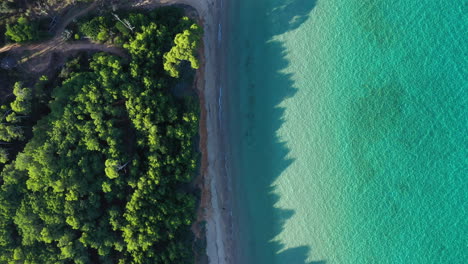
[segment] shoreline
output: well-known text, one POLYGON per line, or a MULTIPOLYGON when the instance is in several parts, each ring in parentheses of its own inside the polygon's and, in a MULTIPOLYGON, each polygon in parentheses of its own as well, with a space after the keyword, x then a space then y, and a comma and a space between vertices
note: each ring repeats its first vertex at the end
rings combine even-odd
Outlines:
POLYGON ((222 96, 223 78, 225 74, 223 62, 224 55, 221 18, 223 13, 225 12, 222 0, 212 0, 211 13, 200 14, 204 22, 204 74, 205 84, 203 95, 205 109, 205 124, 200 123, 206 130, 206 150, 204 154, 207 163, 203 178, 205 185, 203 189, 208 196, 209 203, 200 209, 204 211, 206 246, 206 252, 209 264, 234 263, 235 257, 233 253, 232 234, 230 231, 232 211, 231 205, 229 180, 227 176, 226 165, 225 147, 223 128, 225 127, 222 116, 222 96))
POLYGON ((196 83, 200 104, 200 121, 199 126, 201 159, 200 176, 197 180, 200 187, 201 194, 199 207, 197 211, 197 220, 193 227, 195 235, 204 236, 206 244, 206 255, 210 264, 235 263, 234 247, 232 232, 232 212, 230 186, 230 182, 227 176, 225 149, 225 140, 223 131, 225 126, 222 116, 222 87, 225 73, 223 64, 225 49, 224 41, 222 37, 222 18, 226 10, 223 0, 175 0, 170 2, 177 4, 186 4, 196 9, 204 31, 203 42, 200 48, 200 68, 197 72, 196 83), (199 229, 205 223, 204 230, 199 229))

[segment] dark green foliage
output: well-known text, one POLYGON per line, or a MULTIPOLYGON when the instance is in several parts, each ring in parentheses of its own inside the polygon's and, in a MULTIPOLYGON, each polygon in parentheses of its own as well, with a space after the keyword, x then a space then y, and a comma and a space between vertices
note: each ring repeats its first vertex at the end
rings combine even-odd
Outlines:
MULTIPOLYGON (((171 7, 163 7, 152 11, 145 14, 141 13, 118 13, 107 14, 89 19, 79 21, 77 25, 78 30, 82 35, 90 38, 95 41, 104 42, 111 42, 114 44, 120 45, 129 41, 136 32, 141 32, 143 27, 147 27, 150 23, 154 23, 160 26, 164 26, 171 25, 168 30, 172 36, 172 34, 182 33, 184 30, 189 29, 193 22, 187 18, 183 18, 183 13, 182 9, 171 7)), ((167 45, 172 46, 173 43, 164 43, 167 45)))
MULTIPOLYGON (((193 22, 179 16, 165 21, 162 17, 152 22, 145 16, 133 15, 132 22, 139 25, 128 35, 129 41, 125 45, 131 57, 130 61, 101 53, 94 55, 87 68, 79 59, 71 61, 60 75, 64 80, 52 93, 52 100, 49 105, 50 113, 33 126, 34 135, 15 158, 0 150, 0 162, 6 162, 0 175, 0 263, 115 263, 193 263, 190 226, 194 219, 195 207, 195 196, 186 191, 185 185, 193 178, 198 158, 193 145, 198 126, 198 107, 193 98, 177 98, 170 91, 176 80, 166 73, 163 66, 163 56, 172 50, 176 35, 194 27, 193 22)), ((31 92, 18 83, 15 87, 16 100, 10 105, 15 109, 7 114, 11 122, 4 129, 17 126, 17 115, 26 115, 30 110, 31 92)), ((43 78, 35 85, 38 101, 45 101, 47 78, 43 78)), ((101 19, 85 24, 84 29, 91 34, 102 32, 101 19)), ((187 54, 194 54, 195 50, 186 50, 187 54)))
POLYGON ((15 11, 16 5, 14 0, 0 0, 0 14, 5 13, 9 13, 15 11))
POLYGON ((111 21, 109 17, 99 16, 98 16, 86 22, 79 25, 79 31, 84 35, 94 40, 102 42, 107 41, 109 37, 111 25, 111 21))
POLYGON ((47 86, 49 85, 49 81, 48 77, 43 75, 39 79, 36 83, 34 87, 34 98, 35 102, 39 104, 39 105, 43 105, 47 103, 50 98, 49 97, 47 94, 48 87, 47 86))
POLYGON ((132 26, 138 31, 140 30, 142 26, 145 26, 149 24, 149 22, 153 22, 149 17, 144 15, 140 13, 130 13, 127 19, 132 26))
POLYGON ((0 163, 3 164, 8 162, 9 160, 9 156, 8 158, 9 154, 8 151, 4 148, 0 148, 0 163))
POLYGON ((37 40, 38 38, 38 33, 37 24, 33 23, 30 23, 27 18, 23 17, 19 17, 21 18, 18 18, 17 23, 13 25, 7 24, 6 26, 6 30, 5 34, 7 37, 13 41, 18 42, 23 42, 37 40))
POLYGON ((6 29, 5 25, 2 25, 0 20, 0 46, 6 45, 5 44, 5 40, 6 36, 5 35, 6 29))
POLYGON ((130 36, 131 32, 131 30, 125 26, 122 22, 121 23, 120 21, 115 24, 115 28, 124 36, 130 36))

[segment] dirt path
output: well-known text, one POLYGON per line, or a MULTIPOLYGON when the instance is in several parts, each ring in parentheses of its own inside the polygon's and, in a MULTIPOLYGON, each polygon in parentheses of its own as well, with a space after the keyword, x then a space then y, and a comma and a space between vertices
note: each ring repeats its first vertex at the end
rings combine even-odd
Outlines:
POLYGON ((91 4, 78 12, 69 12, 57 25, 54 37, 51 39, 43 42, 25 45, 16 43, 7 45, 0 48, 0 53, 9 52, 9 55, 18 58, 18 62, 21 64, 26 64, 22 68, 23 70, 34 73, 39 73, 49 69, 53 53, 60 53, 61 57, 64 58, 81 50, 101 51, 111 53, 123 57, 127 57, 127 55, 122 48, 120 48, 110 45, 94 43, 87 41, 83 41, 65 42, 62 38, 62 34, 70 23, 77 18, 90 12, 98 6, 103 0, 96 0, 91 4))
POLYGON ((51 45, 62 42, 62 34, 68 25, 75 19, 81 16, 86 14, 96 8, 101 1, 102 0, 96 0, 90 5, 84 9, 81 10, 77 13, 72 12, 68 14, 63 18, 61 22, 58 23, 55 32, 56 32, 53 38, 47 41, 41 43, 26 45, 15 43, 6 45, 0 48, 0 53, 14 50, 15 51, 20 51, 24 50, 37 49, 38 45, 44 46, 51 45))
POLYGON ((123 48, 120 48, 115 46, 104 44, 93 43, 85 41, 77 41, 70 43, 64 43, 60 45, 52 46, 47 46, 39 45, 35 47, 28 47, 27 51, 33 54, 32 55, 23 59, 25 63, 23 69, 29 72, 34 73, 41 73, 55 66, 59 66, 62 64, 58 62, 58 65, 51 65, 52 63, 53 54, 60 54, 60 60, 64 62, 64 59, 73 55, 80 51, 100 51, 116 55, 124 58, 128 58, 128 55, 123 48))
POLYGON ((60 39, 62 33, 69 24, 75 19, 81 16, 85 15, 97 7, 102 1, 100 0, 96 0, 90 5, 84 9, 81 10, 77 13, 71 14, 67 14, 68 16, 63 18, 61 23, 58 24, 56 28, 56 33, 54 39, 60 39))
POLYGON ((23 70, 33 73, 41 73, 54 65, 49 65, 51 61, 52 55, 58 53, 61 58, 65 58, 76 53, 78 51, 100 51, 110 53, 121 57, 128 58, 128 56, 124 49, 116 46, 105 44, 94 43, 87 41, 80 41, 66 42, 62 40, 58 41, 51 40, 46 42, 36 44, 24 45, 16 45, 8 49, 9 55, 18 58, 18 64, 24 64, 23 70))
POLYGON ((19 45, 9 49, 10 53, 17 54, 22 53, 26 51, 34 52, 33 56, 41 56, 46 54, 50 52, 58 52, 65 53, 69 51, 84 50, 97 50, 107 52, 123 57, 127 57, 127 55, 123 49, 109 44, 104 44, 94 43, 87 41, 80 41, 66 42, 62 41, 58 42, 49 41, 47 42, 41 43, 22 46, 23 45, 19 45))

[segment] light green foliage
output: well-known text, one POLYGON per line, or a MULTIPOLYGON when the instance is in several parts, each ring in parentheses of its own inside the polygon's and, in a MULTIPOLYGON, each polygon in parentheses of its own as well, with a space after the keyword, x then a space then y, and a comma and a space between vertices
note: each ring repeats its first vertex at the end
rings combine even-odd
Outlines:
POLYGON ((109 37, 109 33, 106 31, 102 31, 100 32, 99 32, 96 38, 98 41, 102 42, 106 41, 109 37))
MULTIPOLYGON (((36 123, 33 130, 34 135, 24 148, 10 163, 5 165, 1 174, 3 181, 0 194, 0 264, 15 260, 19 263, 193 263, 190 226, 194 220, 195 206, 194 195, 187 192, 183 185, 191 180, 196 168, 197 159, 193 139, 198 129, 198 111, 195 99, 174 97, 170 92, 175 80, 167 76, 163 67, 163 54, 171 50, 175 35, 187 29, 180 17, 170 19, 170 23, 160 19, 158 23, 145 22, 145 17, 135 16, 134 23, 142 23, 126 45, 131 57, 130 63, 117 57, 99 53, 94 55, 89 64, 90 68, 64 74, 64 80, 52 93, 52 100, 49 105, 50 113, 36 123)), ((0 128, 0 135, 10 135, 7 130, 18 127, 13 121, 18 119, 19 111, 26 113, 23 104, 30 95, 19 83, 15 100, 21 101, 8 116, 12 122, 0 128)), ((11 111, 4 107, 2 111, 11 111)))
POLYGON ((173 77, 178 78, 180 73, 179 72, 180 65, 182 61, 189 61, 192 68, 197 70, 199 67, 199 63, 196 54, 200 43, 202 30, 197 24, 192 24, 189 29, 184 30, 183 32, 176 35, 174 42, 175 42, 175 46, 172 47, 170 51, 164 54, 164 69, 173 77))
MULTIPOLYGON (((25 130, 24 132, 25 125, 28 121, 32 108, 32 92, 30 88, 23 88, 22 83, 20 82, 15 82, 13 89, 14 101, 9 104, 0 105, 0 114, 1 118, 0 123, 0 142, 4 146, 8 146, 8 152, 4 149, 0 149, 0 163, 6 163, 10 160, 8 157, 8 153, 15 155, 20 150, 17 144, 25 139, 25 130)), ((44 79, 40 78, 39 83, 44 79)))
POLYGON ((114 179, 118 177, 119 176, 118 169, 118 161, 114 160, 108 159, 105 163, 106 168, 105 169, 106 176, 111 179, 114 179))
POLYGON ((131 75, 135 77, 139 76, 144 79, 150 80, 155 78, 157 73, 161 71, 161 58, 164 51, 162 50, 168 45, 167 41, 170 36, 170 33, 167 27, 151 23, 147 26, 141 26, 141 32, 136 33, 136 35, 128 44, 124 44, 124 48, 128 49, 133 59, 130 65, 131 75), (145 63, 145 61, 152 62, 149 64, 145 63))
POLYGON ((26 87, 24 88, 22 87, 22 83, 18 82, 16 82, 14 86, 13 93, 16 97, 15 101, 12 102, 11 105, 12 110, 19 114, 29 114, 31 110, 31 105, 32 93, 31 89, 26 87))
POLYGON ((92 19, 91 20, 86 22, 79 25, 79 30, 82 34, 91 38, 91 39, 103 42, 109 39, 110 25, 111 21, 109 18, 101 16, 97 16, 92 19))
POLYGON ((0 141, 11 142, 17 140, 24 140, 24 135, 23 126, 21 126, 22 119, 28 116, 20 116, 31 112, 31 102, 32 96, 30 88, 23 88, 21 82, 16 82, 13 89, 13 94, 15 95, 15 99, 10 105, 11 109, 5 105, 0 106, 2 110, 0 113, 2 119, 0 122, 0 141))
POLYGON ((10 142, 16 140, 22 140, 24 137, 24 132, 21 127, 17 126, 4 124, 0 124, 0 140, 3 141, 10 142))
POLYGON ((26 17, 22 17, 18 18, 17 23, 12 25, 8 24, 6 26, 6 30, 5 35, 12 40, 16 42, 23 42, 35 40, 38 38, 37 32, 37 28, 34 25, 36 24, 30 24, 26 17))

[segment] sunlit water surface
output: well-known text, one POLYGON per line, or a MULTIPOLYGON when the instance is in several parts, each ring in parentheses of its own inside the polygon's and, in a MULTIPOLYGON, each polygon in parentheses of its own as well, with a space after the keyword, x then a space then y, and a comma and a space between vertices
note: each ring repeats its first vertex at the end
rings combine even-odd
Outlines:
POLYGON ((229 28, 227 104, 228 132, 231 149, 230 157, 235 196, 235 214, 239 229, 235 233, 239 242, 240 263, 252 264, 355 263, 466 263, 467 257, 468 130, 467 93, 467 24, 468 4, 462 0, 239 0, 230 2, 229 28))

